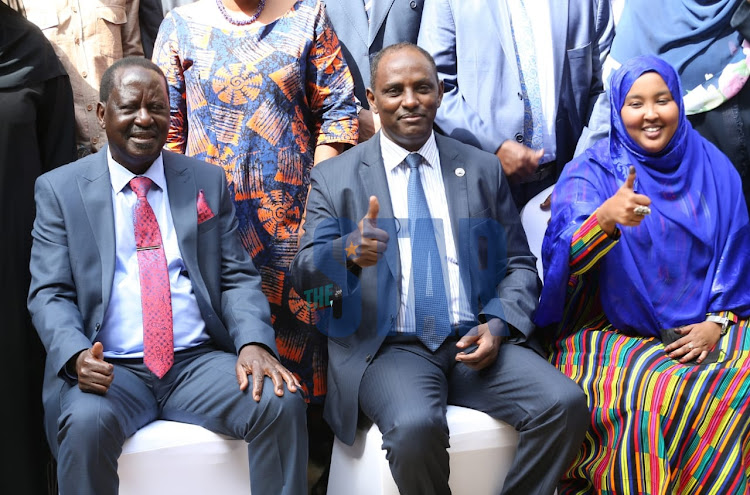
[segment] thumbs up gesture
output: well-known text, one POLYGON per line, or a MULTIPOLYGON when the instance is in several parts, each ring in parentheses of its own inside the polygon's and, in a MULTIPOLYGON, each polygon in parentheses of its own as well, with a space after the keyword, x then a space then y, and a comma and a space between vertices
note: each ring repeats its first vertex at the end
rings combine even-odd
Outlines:
POLYGON ((80 352, 75 359, 75 368, 78 379, 78 385, 81 391, 103 395, 108 391, 114 377, 113 373, 114 369, 113 365, 104 360, 103 347, 100 342, 95 342, 90 349, 86 349, 80 352))
POLYGON ((346 244, 345 248, 347 260, 352 262, 361 267, 368 267, 376 264, 379 258, 386 249, 389 240, 389 236, 387 232, 381 229, 377 228, 377 219, 379 212, 379 202, 376 196, 370 196, 368 210, 366 214, 360 221, 358 225, 358 229, 349 234, 345 240, 346 244))
POLYGON ((609 235, 613 234, 617 224, 624 226, 638 226, 645 217, 650 211, 649 206, 652 202, 647 196, 640 194, 634 192, 634 183, 636 175, 635 167, 631 166, 626 181, 613 196, 606 200, 599 208, 597 212, 597 219, 602 229, 609 235))

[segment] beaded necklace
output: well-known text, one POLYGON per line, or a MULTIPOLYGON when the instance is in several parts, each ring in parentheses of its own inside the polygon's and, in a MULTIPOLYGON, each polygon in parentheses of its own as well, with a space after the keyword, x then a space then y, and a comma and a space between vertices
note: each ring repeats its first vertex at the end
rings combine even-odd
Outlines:
POLYGON ((265 5, 265 0, 260 0, 258 7, 254 14, 248 17, 238 18, 229 13, 224 5, 222 0, 216 0, 217 7, 225 19, 231 24, 241 26, 250 24, 257 20, 261 13, 265 5))

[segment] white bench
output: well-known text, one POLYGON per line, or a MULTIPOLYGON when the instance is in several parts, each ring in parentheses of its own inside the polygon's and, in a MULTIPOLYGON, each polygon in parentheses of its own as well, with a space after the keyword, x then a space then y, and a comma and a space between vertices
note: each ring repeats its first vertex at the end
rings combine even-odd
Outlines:
POLYGON ((168 494, 195 495, 217 494, 226 495, 250 495, 249 467, 246 442, 214 433, 199 426, 171 421, 157 420, 143 427, 125 442, 118 464, 118 473, 120 480, 120 495, 164 495, 168 494))

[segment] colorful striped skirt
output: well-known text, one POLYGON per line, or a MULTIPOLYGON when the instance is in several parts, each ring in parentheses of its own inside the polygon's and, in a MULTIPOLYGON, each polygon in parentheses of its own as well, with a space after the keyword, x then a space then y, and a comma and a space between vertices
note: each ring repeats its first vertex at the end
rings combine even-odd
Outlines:
POLYGON ((743 494, 750 493, 750 334, 747 319, 734 326, 718 343, 723 351, 718 363, 698 366, 683 365, 665 356, 663 344, 657 339, 626 336, 615 332, 601 318, 580 331, 562 336, 552 343, 550 362, 579 384, 587 395, 592 424, 576 460, 567 472, 558 489, 558 494, 743 494))

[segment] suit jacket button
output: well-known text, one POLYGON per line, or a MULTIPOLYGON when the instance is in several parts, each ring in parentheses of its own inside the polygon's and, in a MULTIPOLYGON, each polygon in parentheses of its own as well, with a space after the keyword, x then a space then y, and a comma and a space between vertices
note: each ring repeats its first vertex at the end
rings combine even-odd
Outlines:
POLYGON ((416 9, 417 8, 417 4, 416 1, 412 0, 410 3, 410 7, 413 9, 416 9))
POLYGON ((523 96, 521 92, 518 92, 517 95, 520 101, 521 100, 523 99, 523 96))
POLYGON ((368 364, 371 360, 371 355, 369 354, 365 357, 365 360, 368 364))
POLYGON ((515 138, 518 143, 522 143, 524 139, 522 134, 521 133, 517 133, 515 136, 515 138))

